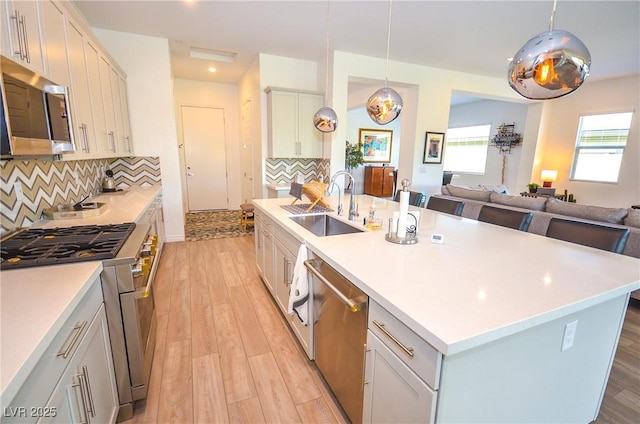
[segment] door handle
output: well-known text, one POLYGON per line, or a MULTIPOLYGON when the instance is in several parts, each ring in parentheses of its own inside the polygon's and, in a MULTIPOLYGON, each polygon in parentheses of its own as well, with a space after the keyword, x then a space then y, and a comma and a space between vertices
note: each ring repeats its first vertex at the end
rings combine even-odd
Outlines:
POLYGON ((187 166, 187 176, 190 177, 194 176, 195 174, 191 172, 189 171, 191 171, 191 167, 187 166))
POLYGON ((313 266, 314 262, 310 258, 304 262, 305 267, 313 274, 333 292, 338 298, 341 301, 347 306, 348 306, 351 312, 358 312, 363 310, 367 308, 367 300, 362 298, 361 296, 351 299, 346 296, 330 282, 313 266))

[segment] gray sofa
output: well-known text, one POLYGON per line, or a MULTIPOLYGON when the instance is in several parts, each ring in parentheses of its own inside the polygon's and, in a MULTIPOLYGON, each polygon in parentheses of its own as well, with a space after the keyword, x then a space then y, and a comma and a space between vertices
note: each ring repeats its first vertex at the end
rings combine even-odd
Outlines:
MULTIPOLYGON (((534 213, 528 232, 545 236, 551 218, 561 218, 607 225, 614 227, 627 228, 631 231, 623 253, 625 255, 640 258, 640 210, 629 208, 609 208, 565 202, 554 198, 514 196, 487 190, 474 189, 450 185, 442 186, 442 194, 435 196, 453 200, 464 201, 464 207, 462 213, 463 217, 477 220, 481 207, 489 202, 492 206, 524 211, 530 211, 534 213)), ((632 293, 632 297, 640 300, 640 290, 632 293)))

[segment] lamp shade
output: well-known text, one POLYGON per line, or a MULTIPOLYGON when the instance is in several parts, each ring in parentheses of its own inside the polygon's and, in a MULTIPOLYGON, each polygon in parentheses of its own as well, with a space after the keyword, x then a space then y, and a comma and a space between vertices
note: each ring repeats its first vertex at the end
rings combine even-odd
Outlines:
POLYGON ((572 92, 582 85, 590 71, 591 57, 588 50, 581 40, 569 32, 562 30, 551 30, 539 34, 528 41, 514 56, 508 71, 508 80, 511 88, 524 97, 536 100, 550 99, 560 97, 572 92))
POLYGON ((401 96, 394 90, 387 87, 383 87, 371 95, 367 102, 367 111, 372 120, 381 125, 384 125, 391 122, 399 116, 403 106, 403 102, 401 96))
POLYGON ((335 112, 332 108, 326 107, 322 107, 314 114, 313 121, 315 128, 324 133, 329 133, 335 131, 337 127, 337 116, 335 112))
POLYGON ((557 170, 542 170, 541 173, 541 179, 543 182, 543 187, 551 187, 551 183, 555 181, 556 181, 558 172, 557 170))

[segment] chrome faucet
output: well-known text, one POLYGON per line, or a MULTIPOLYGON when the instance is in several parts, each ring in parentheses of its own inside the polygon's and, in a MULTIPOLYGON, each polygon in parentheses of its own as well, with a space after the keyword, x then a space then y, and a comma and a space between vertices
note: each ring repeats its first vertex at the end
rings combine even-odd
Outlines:
MULTIPOLYGON (((336 178, 341 175, 345 175, 349 177, 351 184, 352 190, 351 190, 349 206, 349 215, 348 220, 355 220, 357 214, 356 207, 354 191, 355 189, 355 182, 354 178, 350 173, 345 170, 342 171, 339 171, 334 174, 331 179, 329 186, 332 187, 335 183, 336 178)), ((341 197, 339 195, 338 206, 338 214, 340 214, 342 210, 341 197)))

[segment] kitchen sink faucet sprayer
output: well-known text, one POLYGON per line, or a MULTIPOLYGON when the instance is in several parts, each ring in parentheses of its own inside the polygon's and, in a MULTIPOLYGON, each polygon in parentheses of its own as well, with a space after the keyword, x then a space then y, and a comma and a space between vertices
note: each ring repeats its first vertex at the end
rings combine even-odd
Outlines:
MULTIPOLYGON (((332 187, 335 182, 336 178, 341 175, 345 175, 349 177, 351 184, 352 190, 351 188, 349 207, 349 215, 348 219, 353 221, 356 217, 357 213, 354 193, 355 187, 355 182, 354 178, 350 173, 345 170, 339 171, 334 174, 331 179, 329 186, 332 187)), ((338 208, 339 215, 342 210, 341 196, 339 196, 338 203, 339 201, 338 208)))

